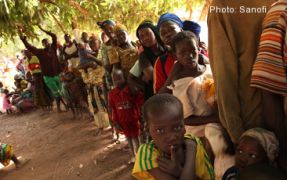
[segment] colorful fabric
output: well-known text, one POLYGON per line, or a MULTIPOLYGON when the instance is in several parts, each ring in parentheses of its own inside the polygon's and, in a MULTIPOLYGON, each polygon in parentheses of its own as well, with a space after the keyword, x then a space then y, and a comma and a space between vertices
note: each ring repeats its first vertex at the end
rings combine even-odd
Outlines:
POLYGON ((112 121, 120 125, 123 130, 123 134, 127 137, 138 137, 140 132, 139 133, 140 128, 139 124, 141 116, 141 107, 144 102, 144 98, 142 93, 138 92, 136 95, 132 95, 129 87, 126 85, 124 89, 121 89, 117 88, 117 87, 110 91, 109 96, 109 104, 112 110, 112 121))
POLYGON ((228 169, 227 170, 224 174, 222 178, 222 180, 238 180, 238 169, 234 166, 233 166, 228 169))
POLYGON ((154 93, 157 93, 164 84, 167 79, 168 76, 174 64, 175 60, 175 58, 171 55, 172 54, 168 52, 163 56, 167 56, 167 58, 164 65, 165 71, 166 72, 164 72, 162 63, 160 59, 160 56, 156 61, 154 67, 154 77, 153 81, 154 85, 153 84, 154 89, 154 93))
POLYGON ((183 30, 187 31, 191 31, 192 32, 199 37, 201 30, 201 26, 197 23, 193 21, 192 21, 187 20, 183 22, 183 30))
POLYGON ((41 72, 41 69, 39 60, 36 56, 32 56, 30 60, 26 61, 26 63, 27 69, 28 69, 30 70, 32 74, 39 73, 41 72))
POLYGON ((279 150, 279 143, 274 133, 265 129, 259 128, 252 128, 254 129, 250 129, 243 133, 241 137, 242 138, 246 136, 251 137, 257 140, 262 146, 266 153, 270 163, 274 163, 275 158, 278 156, 279 150))
POLYGON ((267 91, 286 96, 287 94, 287 42, 286 38, 287 18, 287 1, 280 1, 272 5, 272 8, 268 12, 263 22, 263 32, 262 32, 259 46, 259 50, 257 56, 256 61, 253 67, 251 82, 251 87, 259 88, 267 91))
POLYGON ((35 89, 33 93, 34 101, 35 105, 38 106, 51 106, 52 102, 52 99, 49 94, 49 89, 48 91, 47 86, 45 86, 42 74, 40 73, 36 73, 34 74, 33 75, 33 82, 34 80, 35 89))
POLYGON ((157 26, 159 30, 161 25, 161 24, 167 21, 171 21, 175 23, 181 28, 183 27, 183 23, 181 19, 176 15, 172 13, 165 13, 161 15, 158 21, 158 22, 157 26))
MULTIPOLYGON (((155 179, 148 171, 152 169, 158 168, 157 158, 162 155, 162 153, 156 146, 152 140, 151 142, 144 144, 141 145, 136 156, 136 160, 133 169, 132 174, 135 178, 143 180, 153 180, 155 179)), ((195 170, 196 176, 200 179, 207 180, 211 180, 215 179, 214 171, 208 156, 205 151, 202 142, 196 137, 192 135, 185 135, 185 138, 188 139, 194 140, 197 146, 196 153, 195 166, 195 170)))
POLYGON ((61 88, 62 88, 59 76, 55 76, 51 77, 47 76, 44 76, 44 81, 47 86, 50 90, 55 98, 58 97, 62 96, 61 95, 61 88))
POLYGON ((109 56, 110 64, 113 64, 120 63, 121 69, 123 70, 125 77, 127 77, 130 70, 134 65, 138 59, 138 55, 137 50, 136 48, 128 49, 122 49, 119 47, 115 47, 109 51, 109 56))
POLYGON ((8 166, 10 162, 13 155, 13 149, 11 145, 5 144, 1 144, 0 142, 0 161, 4 166, 8 166))

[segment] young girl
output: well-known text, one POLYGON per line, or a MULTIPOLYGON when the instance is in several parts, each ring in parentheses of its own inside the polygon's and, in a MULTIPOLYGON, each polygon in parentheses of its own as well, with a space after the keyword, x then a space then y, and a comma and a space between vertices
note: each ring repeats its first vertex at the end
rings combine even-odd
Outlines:
POLYGON ((214 175, 213 168, 209 160, 209 158, 204 149, 201 141, 193 135, 185 135, 185 130, 183 118, 183 107, 181 102, 174 96, 167 94, 160 94, 153 96, 146 101, 143 108, 143 117, 147 124, 149 132, 152 138, 151 142, 141 145, 138 151, 132 174, 138 179, 182 179, 195 179, 214 180, 214 175))
POLYGON ((278 155, 279 151, 279 144, 273 132, 260 128, 254 128, 248 130, 242 134, 239 140, 239 143, 236 149, 235 158, 235 165, 227 170, 223 176, 222 180, 228 180, 237 179, 238 175, 240 171, 252 165, 259 164, 268 164, 273 165, 275 164, 275 160, 278 155))
POLYGON ((7 114, 11 114, 12 112, 12 105, 9 99, 9 91, 6 89, 4 89, 2 95, 2 107, 1 109, 5 111, 5 109, 7 114))
POLYGON ((116 87, 109 93, 109 104, 112 110, 112 119, 114 123, 117 130, 123 132, 127 139, 132 152, 132 157, 131 162, 134 162, 136 153, 138 149, 139 145, 140 118, 140 114, 141 105, 143 104, 144 98, 141 92, 137 92, 136 95, 132 95, 129 87, 127 86, 123 71, 118 69, 119 70, 114 70, 112 76, 114 83, 116 87))
POLYGON ((172 47, 178 60, 178 62, 174 64, 173 68, 165 84, 169 88, 172 90, 173 95, 179 98, 183 104, 184 115, 187 131, 198 136, 203 136, 204 132, 205 124, 213 122, 218 122, 218 117, 216 113, 215 98, 215 93, 213 80, 211 70, 209 65, 202 65, 198 63, 199 60, 198 43, 197 37, 192 32, 184 31, 179 33, 175 36, 173 40, 172 47))
POLYGON ((9 165, 11 160, 13 161, 16 167, 16 168, 20 168, 22 166, 27 162, 28 162, 28 159, 25 159, 21 160, 17 158, 13 151, 13 149, 11 145, 5 144, 0 143, 0 162, 3 166, 7 166, 9 165))

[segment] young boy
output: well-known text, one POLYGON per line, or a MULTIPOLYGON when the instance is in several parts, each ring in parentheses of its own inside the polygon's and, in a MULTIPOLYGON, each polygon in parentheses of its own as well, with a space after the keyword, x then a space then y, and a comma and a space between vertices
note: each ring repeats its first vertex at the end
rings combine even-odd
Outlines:
POLYGON ((141 113, 140 114, 141 107, 144 101, 144 98, 142 93, 138 91, 135 95, 132 94, 130 89, 126 82, 123 71, 119 69, 114 69, 112 75, 113 80, 116 87, 110 91, 109 96, 109 104, 112 110, 112 120, 117 130, 122 132, 126 137, 130 147, 132 154, 132 158, 130 162, 132 164, 135 160, 135 156, 139 146, 140 121, 141 113))
POLYGON ((183 107, 181 102, 174 96, 167 94, 158 94, 148 99, 145 103, 143 109, 143 117, 147 124, 149 133, 152 138, 152 142, 141 145, 138 151, 132 174, 138 179, 162 179, 166 180, 175 179, 195 179, 197 178, 207 180, 214 179, 214 174, 212 166, 200 140, 194 136, 190 135, 184 135, 185 131, 183 117, 183 107))

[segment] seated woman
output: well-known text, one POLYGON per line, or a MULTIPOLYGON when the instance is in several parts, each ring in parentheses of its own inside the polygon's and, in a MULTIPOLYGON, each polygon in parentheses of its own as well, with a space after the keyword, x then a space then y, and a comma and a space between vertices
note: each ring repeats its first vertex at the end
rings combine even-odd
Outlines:
POLYGON ((187 130, 187 132, 192 133, 198 136, 204 136, 204 130, 205 124, 213 122, 218 122, 218 117, 216 113, 215 96, 214 84, 211 71, 210 66, 206 64, 204 65, 198 63, 199 58, 198 45, 198 41, 196 36, 191 32, 184 31, 179 33, 174 37, 173 42, 173 49, 177 58, 178 62, 174 65, 165 85, 172 90, 173 95, 179 98, 183 104, 184 112, 185 123, 187 130))

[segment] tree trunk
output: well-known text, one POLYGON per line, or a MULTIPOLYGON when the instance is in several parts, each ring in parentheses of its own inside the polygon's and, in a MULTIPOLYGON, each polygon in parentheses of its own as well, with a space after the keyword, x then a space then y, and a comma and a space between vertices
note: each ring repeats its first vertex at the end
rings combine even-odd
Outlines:
POLYGON ((206 0, 203 8, 201 12, 201 14, 199 20, 201 21, 205 21, 208 13, 209 7, 211 3, 212 0, 206 0))

